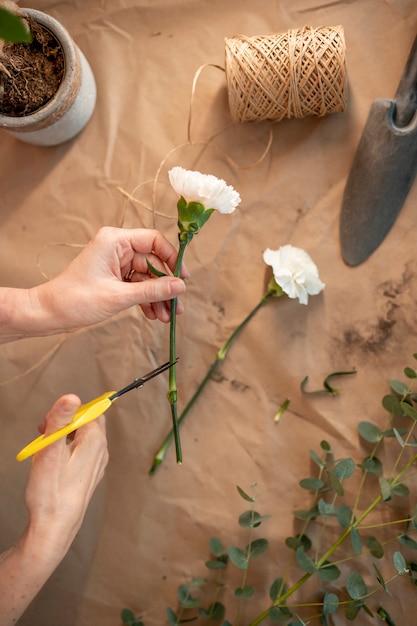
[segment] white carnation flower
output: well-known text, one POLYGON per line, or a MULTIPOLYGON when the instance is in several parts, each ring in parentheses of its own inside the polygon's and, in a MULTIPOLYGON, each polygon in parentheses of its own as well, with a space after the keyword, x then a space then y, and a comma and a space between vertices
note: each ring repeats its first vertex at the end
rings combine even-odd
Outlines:
POLYGON ((192 202, 197 202, 203 205, 207 210, 214 209, 224 214, 232 213, 241 201, 240 195, 232 186, 228 186, 225 181, 212 175, 206 175, 196 171, 186 170, 180 166, 176 166, 170 170, 168 174, 171 185, 176 192, 185 199, 187 203, 192 202))
POLYGON ((272 268, 275 281, 288 296, 290 298, 298 298, 301 304, 308 304, 308 296, 320 293, 326 285, 320 280, 318 270, 308 253, 302 249, 289 245, 285 245, 276 250, 267 249, 264 251, 263 258, 266 264, 271 266, 272 268))

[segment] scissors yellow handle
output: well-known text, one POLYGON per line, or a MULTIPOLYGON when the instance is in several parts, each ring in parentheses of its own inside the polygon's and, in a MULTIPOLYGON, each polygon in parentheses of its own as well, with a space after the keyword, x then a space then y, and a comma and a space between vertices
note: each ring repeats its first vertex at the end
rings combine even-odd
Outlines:
POLYGON ((116 392, 110 391, 82 406, 78 409, 72 421, 67 425, 59 429, 48 436, 42 435, 35 439, 19 452, 16 457, 17 461, 22 461, 61 438, 70 434, 87 423, 96 419, 104 413, 118 396, 112 399, 111 398, 116 392))
POLYGON ((174 361, 166 363, 149 372, 140 378, 136 378, 133 382, 118 391, 110 391, 82 406, 78 409, 72 421, 67 425, 59 429, 55 432, 47 436, 41 435, 30 443, 17 454, 16 459, 21 461, 41 450, 59 439, 68 435, 87 423, 96 419, 102 415, 111 405, 117 398, 134 389, 141 388, 148 381, 152 379, 168 369, 177 363, 178 357, 174 361))

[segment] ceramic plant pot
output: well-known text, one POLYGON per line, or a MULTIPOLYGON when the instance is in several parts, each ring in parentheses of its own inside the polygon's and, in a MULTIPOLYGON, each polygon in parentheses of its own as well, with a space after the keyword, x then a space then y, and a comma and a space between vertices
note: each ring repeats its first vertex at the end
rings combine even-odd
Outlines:
POLYGON ((54 96, 43 106, 34 112, 20 117, 16 117, 0 114, 0 126, 4 131, 22 141, 27 143, 44 146, 51 146, 60 144, 73 138, 86 126, 94 111, 96 100, 96 85, 93 73, 88 62, 63 26, 55 19, 40 11, 26 8, 20 10, 34 19, 43 27, 50 31, 60 44, 64 58, 64 72, 62 80, 54 96))

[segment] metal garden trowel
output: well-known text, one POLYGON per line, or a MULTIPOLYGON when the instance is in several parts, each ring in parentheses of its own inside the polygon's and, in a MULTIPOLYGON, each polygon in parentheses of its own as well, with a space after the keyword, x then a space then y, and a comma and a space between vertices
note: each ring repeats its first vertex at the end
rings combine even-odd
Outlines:
POLYGON ((340 222, 340 237, 343 260, 350 266, 356 266, 365 261, 383 241, 393 225, 405 201, 417 172, 417 37, 416 37, 394 99, 379 98, 372 103, 368 117, 348 178, 343 198, 340 222))

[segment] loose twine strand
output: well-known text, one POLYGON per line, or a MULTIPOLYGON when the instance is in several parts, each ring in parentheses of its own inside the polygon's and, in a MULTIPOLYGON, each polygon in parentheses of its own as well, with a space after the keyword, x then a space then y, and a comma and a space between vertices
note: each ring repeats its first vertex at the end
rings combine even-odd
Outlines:
MULTIPOLYGON (((141 184, 130 194, 120 186, 116 188, 124 197, 152 214, 154 228, 156 217, 169 219, 173 217, 157 210, 157 191, 161 173, 167 162, 175 153, 189 146, 201 146, 202 152, 210 146, 218 136, 237 122, 260 121, 278 122, 284 118, 300 118, 311 115, 322 116, 335 112, 343 112, 346 106, 347 91, 346 55, 343 26, 293 29, 286 33, 251 37, 240 35, 225 39, 225 68, 214 64, 205 64, 199 67, 194 76, 192 84, 187 129, 187 141, 169 151, 161 161, 153 178, 141 184), (219 129, 205 141, 196 141, 191 137, 194 115, 194 103, 198 82, 204 69, 210 67, 225 71, 230 112, 232 120, 219 129), (141 187, 152 184, 152 200, 151 206, 133 196, 141 187)), ((248 170, 258 166, 266 157, 272 145, 273 133, 270 127, 266 145, 260 156, 249 165, 238 164, 228 153, 214 145, 215 150, 235 169, 248 170)), ((17 375, 0 382, 0 386, 16 381, 32 372, 56 354, 68 337, 64 336, 39 360, 17 375)), ((81 244, 55 242, 46 246, 85 247, 81 244)), ((43 278, 49 278, 41 267, 40 258, 45 249, 38 254, 37 266, 43 278)), ((125 206, 117 226, 122 227, 126 217, 125 206)))

